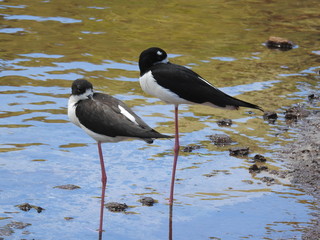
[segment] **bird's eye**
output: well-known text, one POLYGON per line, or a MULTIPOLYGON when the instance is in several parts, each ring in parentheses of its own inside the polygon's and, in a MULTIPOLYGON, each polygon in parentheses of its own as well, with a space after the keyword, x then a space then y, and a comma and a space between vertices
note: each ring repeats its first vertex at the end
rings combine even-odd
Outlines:
POLYGON ((163 53, 161 51, 157 51, 157 55, 161 56, 163 53))
POLYGON ((82 91, 82 87, 79 85, 77 85, 77 91, 80 92, 82 91))

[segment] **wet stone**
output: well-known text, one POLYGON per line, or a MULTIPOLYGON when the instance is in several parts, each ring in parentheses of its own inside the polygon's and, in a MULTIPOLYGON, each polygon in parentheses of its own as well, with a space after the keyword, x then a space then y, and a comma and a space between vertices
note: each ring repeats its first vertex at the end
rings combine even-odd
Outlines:
POLYGON ((216 145, 220 146, 229 145, 232 143, 232 140, 228 135, 224 134, 216 134, 209 136, 210 140, 216 145))
POLYGON ((270 171, 269 172, 269 173, 277 176, 280 178, 285 178, 291 173, 288 171, 284 171, 272 170, 270 171))
POLYGON ((223 120, 218 120, 217 123, 219 127, 223 127, 228 126, 228 127, 232 125, 232 120, 230 119, 221 119, 223 120))
POLYGON ((266 166, 260 166, 260 168, 257 164, 253 164, 253 165, 249 167, 249 172, 252 173, 260 173, 262 171, 267 171, 268 169, 268 167, 266 166))
POLYGON ((17 206, 20 210, 25 211, 29 211, 33 208, 34 209, 39 213, 40 213, 44 210, 46 209, 43 208, 38 206, 32 205, 28 203, 22 203, 24 204, 15 205, 16 208, 17 206))
POLYGON ((200 146, 194 145, 190 146, 187 146, 181 150, 184 152, 192 152, 193 150, 200 149, 200 146))
POLYGON ((260 169, 260 171, 268 171, 268 167, 266 166, 261 166, 260 169))
POLYGON ((266 111, 263 116, 263 119, 268 121, 269 123, 274 124, 278 117, 276 112, 266 111))
POLYGON ((105 203, 105 207, 110 211, 115 212, 120 212, 124 211, 129 207, 124 203, 111 202, 106 204, 105 203))
POLYGON ((288 120, 294 120, 294 121, 301 118, 305 118, 305 117, 309 116, 310 112, 304 108, 300 106, 293 106, 295 107, 290 107, 290 108, 286 110, 285 115, 285 119, 288 120))
POLYGON ((260 171, 259 167, 255 164, 249 167, 249 172, 252 173, 260 173, 260 171))
POLYGON ((292 49, 294 46, 293 42, 290 41, 284 38, 272 36, 270 36, 266 43, 266 46, 271 49, 277 49, 285 51, 288 50, 292 49))
POLYGON ((213 170, 211 173, 207 174, 203 174, 203 176, 208 177, 213 177, 219 174, 219 173, 223 173, 225 175, 229 175, 231 174, 230 171, 226 170, 213 170))
POLYGON ((142 205, 147 206, 154 206, 152 205, 156 202, 155 201, 152 197, 143 197, 143 198, 139 200, 142 204, 142 205))
POLYGON ((249 184, 253 184, 254 182, 251 180, 242 180, 242 182, 249 184))
POLYGON ((266 162, 266 158, 262 155, 258 154, 256 154, 253 159, 255 163, 256 162, 266 162))
POLYGON ((233 147, 235 148, 230 148, 229 150, 229 154, 232 156, 247 156, 249 153, 249 147, 233 147))
MULTIPOLYGON (((14 230, 12 229, 22 229, 26 228, 26 227, 31 225, 30 223, 26 223, 13 221, 10 223, 9 223, 2 227, 0 227, 0 236, 12 236, 10 235, 14 234, 14 230)), ((0 237, 0 240, 5 238, 2 238, 0 237)))
POLYGON ((16 208, 17 206, 20 210, 24 211, 28 211, 31 210, 32 207, 33 206, 28 203, 23 203, 25 204, 16 205, 16 208))
POLYGON ((311 102, 315 100, 319 100, 320 99, 320 95, 315 94, 311 94, 309 95, 308 96, 308 100, 311 102))
MULTIPOLYGON (((10 227, 6 225, 7 226, 1 227, 0 228, 0 236, 5 236, 9 236, 13 234, 14 232, 10 227)), ((3 238, 2 238, 0 237, 0 239, 5 239, 3 238)))
POLYGON ((67 190, 73 190, 81 188, 80 187, 76 185, 71 184, 68 184, 64 185, 56 186, 53 188, 57 188, 67 190))
POLYGON ((266 177, 262 177, 260 180, 263 182, 267 183, 268 186, 274 184, 275 184, 275 179, 274 178, 265 176, 266 177))
POLYGON ((13 221, 14 222, 12 222, 6 225, 8 226, 8 227, 16 229, 24 229, 26 227, 31 225, 30 223, 26 223, 13 221))
POLYGON ((33 206, 34 209, 39 213, 40 213, 44 210, 46 210, 44 208, 36 206, 33 206))

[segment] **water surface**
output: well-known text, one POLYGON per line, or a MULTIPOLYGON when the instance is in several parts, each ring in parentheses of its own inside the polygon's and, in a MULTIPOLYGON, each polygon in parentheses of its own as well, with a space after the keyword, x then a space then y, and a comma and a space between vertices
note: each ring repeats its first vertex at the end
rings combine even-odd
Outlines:
MULTIPOLYGON (((266 171, 254 176, 248 172, 254 154, 262 154, 268 158, 267 166, 271 169, 285 170, 285 164, 276 158, 274 152, 292 140, 296 132, 285 124, 283 113, 288 106, 305 101, 308 94, 319 90, 319 58, 318 29, 320 22, 317 1, 309 0, 301 2, 283 1, 279 2, 269 1, 149 1, 130 2, 126 1, 18 1, 0 1, 0 100, 0 228, 13 221, 32 224, 24 229, 17 229, 9 236, 0 236, 5 239, 97 239, 97 233, 100 202, 100 168, 96 144, 83 132, 68 121, 66 107, 72 81, 78 78, 86 78, 94 84, 95 90, 108 93, 124 101, 151 126, 166 134, 173 134, 173 107, 143 93, 138 82, 139 73, 137 61, 141 51, 152 46, 159 46, 168 52, 171 61, 191 68, 226 93, 279 113, 279 119, 272 125, 263 120, 260 112, 247 109, 227 111, 200 106, 180 106, 181 148, 191 145, 201 146, 190 153, 183 152, 179 158, 173 215, 173 239, 300 239, 304 228, 310 224, 313 205, 311 198, 284 179, 270 186, 260 180, 264 176, 270 176, 266 171), (236 142, 231 146, 249 146, 251 151, 247 158, 229 157, 228 147, 217 147, 207 137, 216 133, 226 133, 236 142), (286 52, 267 49, 264 44, 270 35, 288 38, 296 44, 295 48, 286 52), (23 212, 14 206, 26 202, 46 209, 39 214, 34 210, 23 212), (223 118, 231 118, 234 124, 227 128, 218 127, 216 121, 223 118), (65 184, 75 184, 82 188, 70 191, 53 188, 65 184)), ((168 200, 174 141, 158 139, 152 146, 140 141, 130 141, 103 145, 108 177, 106 201, 124 202, 131 207, 126 213, 113 213, 106 211, 104 239, 128 240, 153 239, 168 239, 169 213, 168 200), (141 206, 139 199, 143 196, 150 196, 159 201, 152 207, 141 206)))

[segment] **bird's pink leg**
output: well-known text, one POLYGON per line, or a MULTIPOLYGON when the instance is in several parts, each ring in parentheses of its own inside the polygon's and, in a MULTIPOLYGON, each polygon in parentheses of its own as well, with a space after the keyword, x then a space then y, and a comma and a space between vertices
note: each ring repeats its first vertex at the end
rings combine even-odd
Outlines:
POLYGON ((102 191, 101 195, 101 199, 100 216, 99 233, 99 239, 102 239, 103 223, 104 209, 105 191, 106 187, 107 177, 105 169, 103 155, 101 146, 101 142, 98 142, 98 148, 100 160, 101 170, 102 191))
POLYGON ((175 140, 174 153, 174 157, 172 173, 171 184, 170 195, 169 204, 172 205, 173 203, 174 188, 175 178, 176 169, 179 152, 180 145, 179 144, 179 138, 178 121, 178 105, 175 105, 175 140))

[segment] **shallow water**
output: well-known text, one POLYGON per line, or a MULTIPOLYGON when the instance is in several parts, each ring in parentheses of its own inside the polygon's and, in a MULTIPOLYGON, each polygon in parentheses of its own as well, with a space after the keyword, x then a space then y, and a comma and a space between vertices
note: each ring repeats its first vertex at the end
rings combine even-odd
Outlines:
MULTIPOLYGON (((271 169, 285 170, 285 163, 278 161, 274 152, 293 139, 295 131, 285 124, 283 113, 288 106, 305 101, 308 94, 319 90, 319 61, 318 28, 320 21, 317 1, 306 0, 302 3, 262 1, 161 1, 141 1, 137 2, 119 1, 24 1, 0 1, 0 69, 0 230, 10 222, 17 221, 32 224, 24 229, 14 229, 10 236, 0 236, 5 239, 97 239, 100 201, 100 169, 96 143, 67 120, 66 107, 72 81, 78 78, 86 78, 94 84, 96 90, 108 93, 124 101, 151 126, 164 133, 173 134, 173 107, 143 93, 139 85, 137 60, 141 51, 151 46, 159 46, 167 51, 172 62, 190 67, 216 86, 229 94, 277 112, 280 116, 274 126, 263 120, 260 112, 247 109, 227 111, 200 106, 180 106, 181 148, 191 145, 202 146, 190 153, 182 152, 179 158, 172 225, 172 239, 299 239, 305 227, 311 222, 312 199, 285 179, 278 179, 279 183, 269 186, 260 180, 264 176, 272 176, 265 172, 255 175, 248 172, 254 154, 262 154, 268 158, 267 166, 271 169), (251 151, 249 157, 239 158, 229 156, 229 146, 216 147, 207 136, 216 133, 226 133, 236 142, 231 146, 249 146, 251 151), (267 49, 263 43, 272 35, 288 38, 296 44, 295 48, 286 52, 267 49), (46 210, 38 214, 34 209, 26 213, 14 206, 25 202, 42 207, 46 210), (223 118, 233 119, 233 126, 225 128, 218 127, 216 121, 223 118), (71 191, 53 188, 65 184, 75 184, 82 188, 71 191)), ((167 239, 169 231, 169 213, 168 200, 173 152, 173 140, 157 140, 152 146, 140 141, 129 141, 103 145, 108 177, 106 202, 123 202, 130 206, 126 213, 112 213, 106 210, 104 239, 128 240, 149 239, 167 239), (152 207, 141 206, 138 201, 142 196, 151 196, 159 202, 152 207)))

